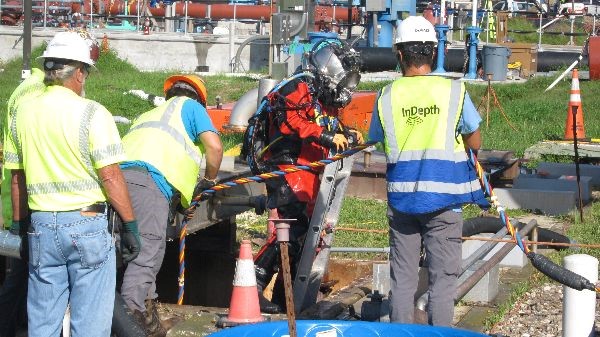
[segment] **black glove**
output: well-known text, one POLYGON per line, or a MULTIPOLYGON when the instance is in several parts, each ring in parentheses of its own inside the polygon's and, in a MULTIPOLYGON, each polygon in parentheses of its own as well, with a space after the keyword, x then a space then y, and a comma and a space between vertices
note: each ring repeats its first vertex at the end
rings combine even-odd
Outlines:
POLYGON ((318 141, 319 144, 327 148, 333 148, 334 146, 334 140, 335 132, 331 131, 327 131, 325 129, 321 134, 318 141))
POLYGON ((194 189, 193 196, 193 198, 198 197, 196 196, 200 195, 200 200, 206 200, 210 197, 210 193, 201 193, 204 191, 210 189, 216 185, 216 179, 212 180, 210 180, 205 177, 197 183, 194 189))
POLYGON ((140 251, 141 247, 140 237, 137 223, 136 219, 132 221, 123 223, 120 235, 121 251, 122 258, 124 263, 128 263, 135 259, 138 255, 140 251))
POLYGON ((181 204, 181 193, 177 191, 175 191, 170 200, 169 207, 169 213, 167 223, 168 227, 169 226, 173 224, 177 215, 177 213, 184 214, 185 210, 181 204))
POLYGON ((20 235, 21 233, 21 221, 12 220, 9 230, 10 233, 16 235, 20 235))

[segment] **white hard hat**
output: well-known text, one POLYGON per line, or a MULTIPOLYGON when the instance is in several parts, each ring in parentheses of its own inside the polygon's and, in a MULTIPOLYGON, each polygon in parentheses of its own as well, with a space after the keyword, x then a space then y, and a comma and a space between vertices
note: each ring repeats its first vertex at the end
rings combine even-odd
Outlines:
POLYGON ((91 57, 90 47, 84 38, 79 34, 75 32, 58 32, 49 43, 44 52, 39 58, 51 58, 78 61, 94 67, 94 62, 91 57))
POLYGON ((421 16, 409 16, 399 24, 396 31, 395 44, 410 42, 430 42, 437 43, 436 33, 433 25, 428 20, 421 16))

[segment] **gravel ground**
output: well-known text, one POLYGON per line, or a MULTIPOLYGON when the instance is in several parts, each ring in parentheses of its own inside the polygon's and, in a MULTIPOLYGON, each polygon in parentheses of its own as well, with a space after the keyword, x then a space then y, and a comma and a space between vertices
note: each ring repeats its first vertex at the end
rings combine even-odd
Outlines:
MULTIPOLYGON (((562 309, 563 291, 561 285, 552 283, 540 286, 531 290, 522 297, 504 317, 502 321, 496 324, 488 333, 514 337, 536 337, 540 336, 551 337, 555 337, 562 336, 562 309)), ((595 330, 600 332, 600 308, 597 300, 596 309, 595 330)))

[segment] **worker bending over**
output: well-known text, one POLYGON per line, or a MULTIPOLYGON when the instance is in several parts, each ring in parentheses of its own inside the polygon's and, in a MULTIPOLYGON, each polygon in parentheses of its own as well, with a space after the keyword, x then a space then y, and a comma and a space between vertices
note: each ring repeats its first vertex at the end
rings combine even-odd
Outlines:
POLYGON ((381 142, 384 146, 387 162, 387 187, 390 246, 391 287, 390 304, 390 318, 391 322, 414 323, 414 297, 418 282, 418 271, 422 239, 428 264, 429 284, 428 322, 433 325, 448 326, 452 323, 457 282, 461 266, 462 204, 474 203, 487 204, 466 150, 480 148, 481 140, 479 129, 480 117, 466 91, 464 83, 438 76, 430 76, 436 55, 437 40, 433 25, 423 17, 410 16, 400 23, 395 40, 395 49, 404 76, 381 90, 374 109, 369 132, 369 140, 381 142))
POLYGON ((121 165, 127 184, 134 209, 138 217, 142 248, 138 257, 126 266, 121 291, 122 296, 137 318, 142 321, 149 336, 166 336, 166 330, 161 324, 156 308, 156 277, 159 271, 164 257, 170 204, 175 194, 180 194, 182 207, 187 208, 196 194, 215 185, 223 153, 221 140, 206 111, 207 91, 202 79, 195 75, 175 75, 168 78, 163 85, 167 101, 163 104, 139 116, 123 139, 128 161, 121 165), (206 169, 203 177, 198 181, 199 169, 204 156, 206 161, 206 169))
MULTIPOLYGON (((276 170, 284 170, 295 165, 305 165, 311 162, 327 158, 331 152, 340 152, 348 148, 350 139, 355 145, 363 142, 362 135, 355 130, 345 127, 337 118, 340 110, 350 102, 353 93, 360 80, 360 55, 351 48, 338 40, 322 40, 314 45, 308 53, 303 56, 303 66, 290 81, 267 95, 267 113, 265 119, 269 130, 264 149, 254 156, 260 167, 253 169, 255 174, 276 170)), ((300 259, 303 241, 309 225, 320 184, 318 172, 301 170, 276 179, 265 180, 268 195, 267 208, 276 209, 279 218, 296 219, 291 223, 289 248, 292 278, 296 276, 296 266, 300 259)), ((279 253, 277 243, 273 241, 255 261, 261 311, 269 313, 280 312, 285 305, 282 277, 280 272, 271 303, 263 296, 262 292, 276 271, 279 253)))
MULTIPOLYGON (((106 198, 125 223, 122 232, 137 233, 137 226, 123 177, 118 164, 125 156, 119 135, 111 114, 99 103, 83 98, 85 82, 95 64, 85 39, 75 32, 62 32, 55 35, 42 55, 45 76, 44 83, 47 87, 43 93, 20 104, 14 115, 6 141, 5 165, 11 172, 11 186, 13 221, 22 226, 28 226, 29 260, 29 280, 27 301, 29 336, 59 336, 68 302, 71 308, 70 331, 72 336, 110 336, 114 299, 115 277, 115 257, 114 240, 108 230, 106 198)), ((139 238, 133 234, 123 240, 123 259, 134 259, 139 249, 139 238)))

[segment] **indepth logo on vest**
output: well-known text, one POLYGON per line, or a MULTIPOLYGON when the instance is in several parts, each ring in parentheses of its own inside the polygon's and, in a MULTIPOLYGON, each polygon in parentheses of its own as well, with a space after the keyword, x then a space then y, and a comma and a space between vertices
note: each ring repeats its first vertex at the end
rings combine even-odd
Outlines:
POLYGON ((415 125, 423 122, 423 118, 426 118, 431 115, 440 115, 440 108, 435 104, 429 107, 421 107, 413 106, 406 108, 401 108, 402 112, 402 117, 409 118, 405 121, 407 125, 415 125))

